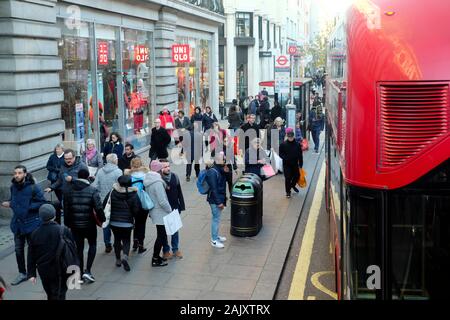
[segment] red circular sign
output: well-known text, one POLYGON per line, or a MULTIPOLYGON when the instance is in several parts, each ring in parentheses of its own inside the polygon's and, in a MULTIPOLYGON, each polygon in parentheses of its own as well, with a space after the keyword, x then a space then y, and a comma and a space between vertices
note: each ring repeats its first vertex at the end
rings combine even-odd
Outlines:
POLYGON ((287 64, 288 60, 286 56, 280 56, 279 58, 278 56, 277 63, 282 66, 287 64))
POLYGON ((291 55, 295 55, 297 52, 297 47, 295 46, 290 46, 288 50, 289 54, 291 55))

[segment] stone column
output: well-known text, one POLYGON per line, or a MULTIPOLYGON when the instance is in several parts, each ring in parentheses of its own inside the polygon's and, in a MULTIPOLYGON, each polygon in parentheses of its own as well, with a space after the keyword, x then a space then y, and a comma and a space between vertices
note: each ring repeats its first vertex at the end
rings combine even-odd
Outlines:
MULTIPOLYGON (((59 75, 62 65, 58 53, 57 41, 60 37, 60 31, 56 24, 56 0, 30 0, 24 1, 6 0, 0 2, 0 153, 0 199, 8 199, 10 183, 14 166, 21 164, 25 165, 38 181, 45 181, 47 172, 45 168, 46 162, 55 145, 61 141, 61 134, 64 130, 64 122, 61 118, 61 108, 60 103, 63 99, 63 93, 60 88, 59 75)), ((0 209, 0 214, 9 215, 11 211, 0 209)))
POLYGON ((176 109, 178 97, 177 92, 177 80, 175 70, 175 65, 172 61, 171 48, 175 41, 175 31, 177 20, 176 11, 168 8, 162 8, 159 13, 159 20, 155 26, 154 38, 155 44, 155 65, 156 109, 154 113, 155 117, 165 106, 171 110, 176 109))
POLYGON ((258 11, 255 10, 253 20, 253 35, 255 39, 255 43, 254 47, 250 50, 252 54, 252 60, 253 62, 251 66, 249 63, 249 68, 253 73, 253 81, 249 83, 249 95, 253 96, 257 94, 259 90, 259 83, 261 80, 260 59, 259 56, 259 28, 258 11))
POLYGON ((226 84, 225 88, 226 94, 226 103, 231 104, 232 100, 237 98, 236 93, 237 88, 236 79, 236 74, 237 70, 236 63, 236 48, 234 44, 235 32, 235 11, 226 7, 225 11, 226 15, 226 61, 225 66, 226 70, 225 77, 226 84))

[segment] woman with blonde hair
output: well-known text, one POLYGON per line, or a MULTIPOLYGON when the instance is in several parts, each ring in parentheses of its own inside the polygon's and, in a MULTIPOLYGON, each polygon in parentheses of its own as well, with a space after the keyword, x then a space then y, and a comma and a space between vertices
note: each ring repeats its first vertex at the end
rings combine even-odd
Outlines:
MULTIPOLYGON (((134 243, 133 244, 133 250, 135 253, 138 249, 138 253, 141 254, 148 250, 144 247, 145 231, 146 223, 149 212, 146 210, 142 209, 139 214, 135 218, 135 224, 133 234, 134 243)), ((140 191, 145 189, 143 184, 145 176, 149 171, 149 168, 145 167, 141 158, 137 157, 131 160, 131 169, 125 169, 125 175, 131 176, 132 180, 132 185, 140 191)))
POLYGON ((103 164, 103 159, 101 154, 96 148, 96 144, 94 139, 88 139, 86 142, 86 149, 82 154, 82 161, 87 165, 89 169, 90 177, 94 177, 97 173, 99 169, 103 167, 104 163, 103 164))

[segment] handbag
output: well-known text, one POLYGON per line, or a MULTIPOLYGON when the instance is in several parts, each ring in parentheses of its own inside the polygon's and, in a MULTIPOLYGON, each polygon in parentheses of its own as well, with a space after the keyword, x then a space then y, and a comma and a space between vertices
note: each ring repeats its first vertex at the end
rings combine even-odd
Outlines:
POLYGON ((261 169, 261 176, 263 176, 267 179, 268 179, 276 175, 275 171, 274 170, 270 164, 265 164, 261 169))
POLYGON ((302 151, 307 151, 309 148, 308 140, 305 137, 301 142, 301 147, 302 151))
POLYGON ((109 194, 109 197, 104 209, 105 219, 106 217, 105 223, 104 221, 102 225, 101 224, 102 228, 106 228, 109 226, 111 213, 111 196, 112 190, 109 194))
POLYGON ((174 129, 172 122, 167 122, 166 125, 165 129, 167 130, 171 130, 174 129))
POLYGON ((148 194, 147 192, 142 189, 141 189, 139 190, 138 191, 138 196, 141 202, 142 208, 145 210, 151 210, 154 208, 154 204, 151 198, 148 194))
POLYGON ((272 151, 271 154, 271 162, 273 167, 276 172, 283 172, 283 161, 279 155, 274 151, 272 151))
POLYGON ((307 184, 306 177, 306 172, 303 168, 299 168, 300 177, 299 178, 297 183, 300 187, 301 188, 306 188, 307 184))
POLYGON ((163 217, 164 223, 165 228, 167 235, 172 235, 176 233, 182 226, 182 221, 178 210, 173 210, 171 213, 163 217))

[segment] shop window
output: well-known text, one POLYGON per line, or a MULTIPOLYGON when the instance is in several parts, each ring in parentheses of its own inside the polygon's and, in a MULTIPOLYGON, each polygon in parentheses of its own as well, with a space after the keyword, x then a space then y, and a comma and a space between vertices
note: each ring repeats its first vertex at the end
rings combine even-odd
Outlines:
POLYGON ((151 113, 150 84, 150 73, 151 67, 150 46, 151 34, 148 32, 124 28, 121 33, 122 49, 122 86, 125 122, 125 132, 126 140, 134 145, 137 150, 148 145, 150 141, 150 135, 151 126, 150 122, 153 117, 151 113))
POLYGON ((237 12, 236 15, 236 37, 253 37, 253 13, 237 12))
POLYGON ((200 40, 200 75, 199 79, 200 89, 200 95, 201 105, 203 109, 209 106, 210 80, 210 68, 209 64, 210 48, 209 41, 205 40, 200 40))

